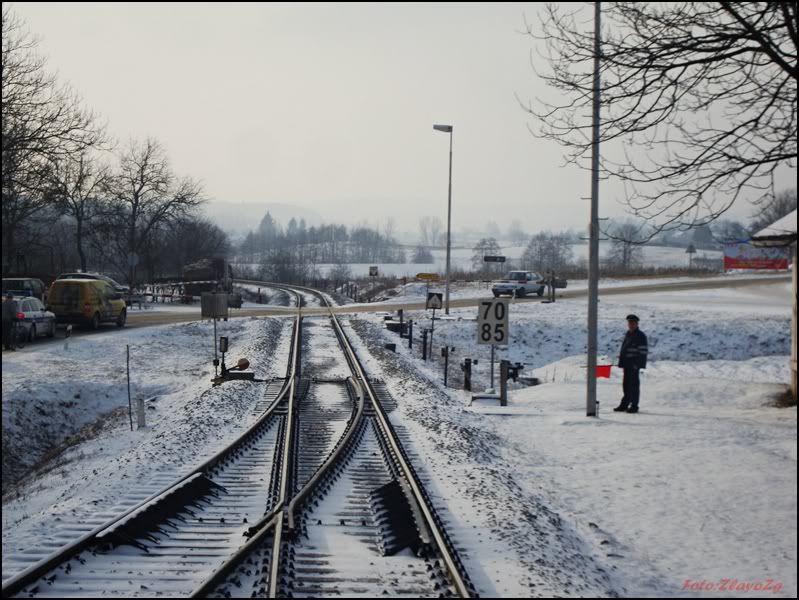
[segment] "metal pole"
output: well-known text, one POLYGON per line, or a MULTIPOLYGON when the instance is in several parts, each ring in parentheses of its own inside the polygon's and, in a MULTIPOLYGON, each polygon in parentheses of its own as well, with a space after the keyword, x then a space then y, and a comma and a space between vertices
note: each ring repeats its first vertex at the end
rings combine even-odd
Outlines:
POLYGON ((598 242, 598 203, 599 169, 599 128, 600 106, 600 25, 601 3, 595 1, 595 19, 593 100, 591 206, 590 237, 589 270, 588 336, 587 395, 587 417, 597 417, 596 384, 598 300, 599 253, 598 242))
POLYGON ((214 342, 213 340, 214 348, 214 355, 215 377, 218 377, 218 365, 219 363, 217 351, 217 320, 215 316, 213 320, 214 326, 214 342))
POLYGON ((132 408, 130 388, 130 379, 129 356, 129 345, 126 345, 126 351, 127 373, 127 384, 129 405, 129 409, 130 425, 131 431, 133 431, 132 408))
POLYGON ((507 382, 509 366, 509 360, 502 360, 500 364, 500 406, 507 406, 507 382))
POLYGON ((450 132, 449 174, 448 203, 448 217, 447 240, 446 263, 446 276, 445 299, 445 314, 449 316, 450 300, 450 266, 451 244, 451 201, 452 179, 452 143, 453 129, 451 127, 450 132))
POLYGON ((436 308, 433 308, 433 313, 431 322, 430 339, 430 355, 432 361, 433 359, 433 336, 434 330, 435 312, 436 308))
POLYGON ((797 246, 795 243, 794 248, 794 254, 792 270, 793 298, 792 317, 792 346, 790 367, 791 373, 791 387, 793 398, 796 399, 797 395, 797 342, 796 338, 797 334, 797 246))
POLYGON ((493 393, 494 387, 494 367, 495 349, 495 345, 491 343, 491 388, 493 393))

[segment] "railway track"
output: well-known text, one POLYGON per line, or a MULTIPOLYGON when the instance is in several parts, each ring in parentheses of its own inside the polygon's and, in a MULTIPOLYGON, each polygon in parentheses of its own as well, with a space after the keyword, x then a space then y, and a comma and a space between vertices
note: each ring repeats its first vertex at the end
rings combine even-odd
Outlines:
MULTIPOLYGON (((86 596, 149 596, 156 595, 204 597, 365 596, 387 595, 412 597, 467 596, 477 595, 449 538, 380 403, 388 397, 387 389, 374 390, 336 316, 303 318, 301 307, 295 319, 291 356, 285 381, 267 383, 262 417, 242 438, 178 482, 5 582, 2 596, 25 595, 53 597, 86 596)), ((275 285, 294 295, 298 306, 329 306, 326 297, 312 290, 275 285)))

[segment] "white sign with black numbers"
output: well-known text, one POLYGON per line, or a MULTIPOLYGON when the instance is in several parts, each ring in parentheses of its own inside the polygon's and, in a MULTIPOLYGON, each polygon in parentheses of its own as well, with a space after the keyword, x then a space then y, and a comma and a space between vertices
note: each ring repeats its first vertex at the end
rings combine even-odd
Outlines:
POLYGON ((480 300, 478 311, 479 311, 477 323, 477 340, 479 344, 485 344, 508 345, 509 334, 508 327, 508 305, 509 301, 507 298, 497 299, 480 300))

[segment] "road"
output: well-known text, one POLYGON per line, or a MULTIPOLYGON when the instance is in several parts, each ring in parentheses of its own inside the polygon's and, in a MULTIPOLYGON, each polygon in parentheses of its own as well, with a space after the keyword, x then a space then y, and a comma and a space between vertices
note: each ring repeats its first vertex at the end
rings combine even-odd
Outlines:
MULTIPOLYGON (((673 283, 659 283, 600 288, 600 295, 604 296, 646 292, 669 292, 687 290, 743 287, 747 286, 783 284, 792 282, 790 274, 770 277, 730 277, 726 279, 713 278, 673 283)), ((197 305, 196 312, 164 312, 132 311, 128 313, 127 327, 132 328, 145 327, 200 320, 200 309, 197 305)), ((354 304, 337 307, 333 309, 337 314, 405 310, 425 310, 425 302, 389 303, 376 302, 365 304, 354 304)), ((263 308, 231 309, 231 318, 258 316, 286 316, 296 313, 296 307, 274 307, 263 308)), ((73 329, 73 337, 108 335, 120 330, 112 326, 103 326, 99 331, 91 331, 77 327, 73 329)), ((480 299, 476 298, 450 300, 451 308, 461 308, 476 307, 480 299)), ((576 298, 588 296, 588 289, 569 290, 559 290, 559 298, 576 298)), ((64 329, 59 327, 56 338, 49 340, 41 338, 35 342, 36 346, 45 343, 55 343, 63 341, 64 329)), ((302 309, 305 315, 327 314, 328 309, 319 307, 307 307, 302 309)), ((540 302, 544 298, 532 297, 533 298, 511 299, 511 303, 540 302)))

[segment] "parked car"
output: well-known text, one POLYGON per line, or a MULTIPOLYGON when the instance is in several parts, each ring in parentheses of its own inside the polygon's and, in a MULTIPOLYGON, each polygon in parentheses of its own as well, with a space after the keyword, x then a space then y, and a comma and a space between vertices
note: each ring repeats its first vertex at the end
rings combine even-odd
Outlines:
POLYGON ((121 328, 125 325, 127 313, 126 304, 122 297, 122 293, 113 288, 108 282, 98 279, 68 279, 56 279, 51 286, 48 293, 48 310, 54 312, 57 323, 76 323, 88 326, 93 329, 98 329, 102 322, 113 322, 121 328))
POLYGON ((495 282, 492 286, 492 291, 495 298, 501 295, 508 295, 518 297, 522 297, 534 293, 541 297, 545 290, 545 285, 541 276, 537 273, 526 271, 510 271, 504 279, 495 282))
POLYGON ((47 289, 42 280, 35 278, 2 278, 2 292, 4 296, 9 291, 20 296, 30 296, 35 297, 44 302, 47 289))
POLYGON ((41 336, 53 337, 55 335, 56 319, 55 315, 46 309, 42 302, 37 297, 15 296, 14 301, 16 305, 17 318, 27 333, 28 340, 32 341, 41 336))
POLYGON ((90 273, 73 272, 69 273, 64 273, 59 275, 56 279, 94 279, 106 281, 114 287, 114 289, 124 294, 130 293, 130 287, 125 285, 120 284, 110 277, 97 273, 90 273))

